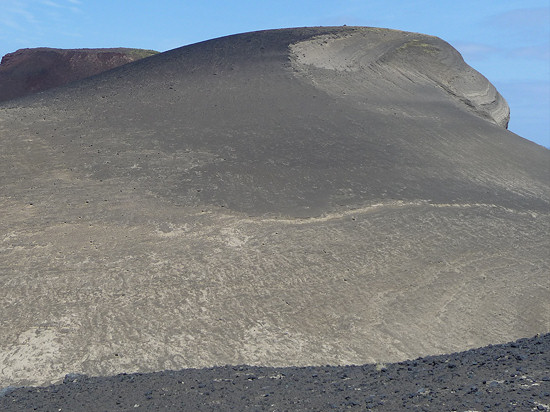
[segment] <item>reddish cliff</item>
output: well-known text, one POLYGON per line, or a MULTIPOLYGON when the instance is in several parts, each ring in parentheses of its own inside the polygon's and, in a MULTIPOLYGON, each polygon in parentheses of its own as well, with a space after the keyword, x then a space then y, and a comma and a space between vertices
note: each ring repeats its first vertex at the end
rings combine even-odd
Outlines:
POLYGON ((0 65, 0 102, 55 87, 80 79, 91 76, 116 67, 158 53, 154 51, 148 50, 121 48, 103 49, 68 49, 35 48, 31 49, 21 49, 5 55, 2 59, 0 65))

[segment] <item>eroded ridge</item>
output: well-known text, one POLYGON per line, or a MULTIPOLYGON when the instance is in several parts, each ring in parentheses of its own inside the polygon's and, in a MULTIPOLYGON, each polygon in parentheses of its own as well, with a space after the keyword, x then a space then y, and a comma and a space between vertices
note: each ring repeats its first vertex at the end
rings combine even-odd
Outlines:
MULTIPOLYGON (((396 75, 413 83, 432 83, 444 90, 449 96, 463 107, 490 121, 507 128, 510 116, 510 112, 508 104, 492 84, 481 74, 466 64, 460 54, 451 45, 436 37, 421 34, 371 28, 357 28, 348 32, 321 35, 291 45, 294 67, 301 72, 311 73, 310 66, 336 72, 331 77, 338 77, 337 72, 353 73, 355 78, 355 93, 365 96, 376 91, 376 85, 381 83, 395 83, 396 75)), ((334 87, 314 76, 309 76, 317 86, 334 92, 334 87)))

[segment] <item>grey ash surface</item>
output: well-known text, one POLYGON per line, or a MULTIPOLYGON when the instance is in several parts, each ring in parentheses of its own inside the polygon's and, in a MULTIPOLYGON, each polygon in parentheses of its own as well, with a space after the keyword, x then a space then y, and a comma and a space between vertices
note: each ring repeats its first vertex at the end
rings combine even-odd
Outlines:
POLYGON ((509 105, 485 77, 471 68, 451 45, 433 36, 384 29, 346 26, 269 30, 215 39, 157 54, 74 83, 0 104, 0 386, 43 386, 59 383, 68 372, 103 376, 228 365, 285 367, 387 363, 462 351, 550 332, 550 173, 550 151, 506 130, 509 105))
POLYGON ((433 356, 385 365, 298 367, 273 368, 269 367, 231 366, 140 374, 123 374, 111 377, 88 377, 84 375, 67 375, 63 384, 46 387, 7 389, 0 391, 0 410, 5 411, 34 410, 44 411, 105 410, 260 410, 279 411, 365 409, 438 411, 442 410, 473 411, 497 411, 548 410, 550 403, 550 333, 506 344, 494 345, 449 355, 433 356))

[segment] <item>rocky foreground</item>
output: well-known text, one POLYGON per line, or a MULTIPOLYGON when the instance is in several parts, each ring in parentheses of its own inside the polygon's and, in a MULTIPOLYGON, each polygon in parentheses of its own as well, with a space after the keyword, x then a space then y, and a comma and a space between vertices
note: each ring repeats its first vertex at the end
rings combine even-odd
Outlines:
POLYGON ((550 409, 550 333, 506 344, 489 346, 449 355, 433 356, 386 365, 298 367, 272 368, 266 367, 232 366, 141 374, 123 374, 111 377, 88 377, 84 375, 68 374, 61 385, 30 388, 6 388, 0 391, 0 409, 4 411, 36 410, 40 411, 129 410, 253 410, 288 411, 357 409, 440 411, 522 411, 550 409))

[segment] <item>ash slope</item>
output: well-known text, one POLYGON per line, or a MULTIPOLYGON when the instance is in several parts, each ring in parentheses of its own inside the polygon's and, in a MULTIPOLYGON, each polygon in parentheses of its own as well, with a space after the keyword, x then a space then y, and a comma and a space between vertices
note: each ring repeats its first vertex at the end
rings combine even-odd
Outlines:
POLYGON ((548 367, 550 360, 550 334, 501 345, 496 345, 448 355, 434 356, 387 365, 297 367, 275 368, 239 366, 229 366, 195 370, 168 371, 149 374, 135 374, 93 378, 71 374, 65 377, 63 384, 44 388, 6 388, 0 392, 0 406, 3 411, 36 410, 160 410, 278 410, 311 411, 353 409, 438 411, 443 410, 487 410, 510 411, 547 410, 550 402, 550 377, 548 367))
POLYGON ((227 37, 188 46, 141 60, 89 79, 0 106, 2 199, 0 300, 3 308, 0 337, 0 385, 50 383, 73 371, 96 375, 230 364, 285 366, 395 361, 513 340, 550 330, 548 262, 549 151, 505 130, 509 112, 505 101, 483 76, 469 68, 448 44, 434 37, 390 30, 345 27, 274 30, 227 37))
POLYGON ((121 48, 97 49, 70 49, 34 48, 32 49, 21 49, 3 56, 0 66, 0 101, 4 101, 56 87, 97 74, 133 61, 156 54, 157 52, 148 50, 121 48))

